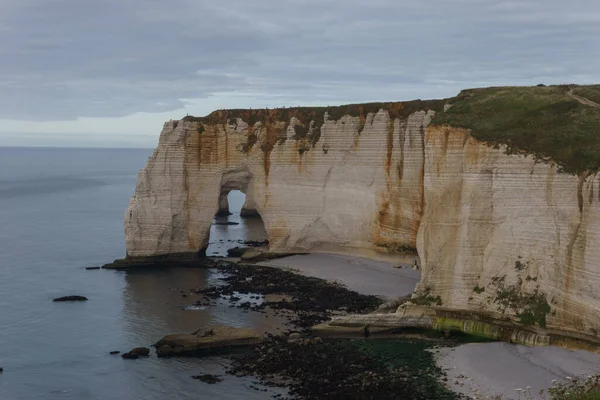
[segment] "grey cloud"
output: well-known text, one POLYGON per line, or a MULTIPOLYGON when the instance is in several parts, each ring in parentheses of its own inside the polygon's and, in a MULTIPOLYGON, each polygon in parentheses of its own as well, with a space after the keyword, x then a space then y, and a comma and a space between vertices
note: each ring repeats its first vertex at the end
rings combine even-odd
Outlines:
POLYGON ((182 99, 203 98, 222 92, 252 92, 264 99, 294 99, 299 103, 316 100, 348 102, 450 96, 462 88, 492 84, 522 84, 600 81, 600 4, 595 0, 535 0, 507 1, 485 0, 431 0, 424 2, 389 0, 225 0, 217 1, 181 0, 2 0, 0 11, 0 118, 46 120, 120 116, 138 112, 161 112, 183 107, 182 99))

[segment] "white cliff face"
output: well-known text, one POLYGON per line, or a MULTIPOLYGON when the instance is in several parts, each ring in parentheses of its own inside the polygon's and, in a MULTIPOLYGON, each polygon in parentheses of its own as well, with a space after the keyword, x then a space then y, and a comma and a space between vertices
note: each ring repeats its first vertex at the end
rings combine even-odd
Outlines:
MULTIPOLYGON (((287 139, 276 144, 268 154, 263 150, 272 127, 259 123, 251 127, 240 119, 236 123, 210 125, 186 121, 171 121, 165 124, 158 147, 146 166, 140 173, 137 189, 125 216, 127 251, 129 256, 145 256, 181 252, 197 251, 207 245, 210 224, 219 207, 219 198, 230 190, 238 189, 247 194, 247 204, 260 213, 268 233, 271 249, 275 251, 351 251, 366 255, 383 254, 414 247, 421 214, 423 166, 423 133, 434 112, 417 112, 404 119, 391 120, 387 112, 383 110, 375 114, 369 114, 362 128, 360 118, 345 116, 338 120, 326 120, 320 128, 320 139, 313 145, 305 139, 294 139, 293 125, 300 123, 293 117, 285 132, 287 139)), ((280 121, 273 124, 279 129, 284 129, 286 122, 280 121)))
POLYGON ((435 126, 428 127, 434 111, 417 111, 405 117, 392 118, 387 110, 380 110, 363 118, 346 115, 336 120, 326 115, 322 123, 272 119, 251 125, 238 118, 216 123, 192 120, 166 122, 157 149, 139 175, 137 187, 125 216, 127 256, 146 256, 196 251, 207 247, 209 229, 223 193, 237 188, 247 194, 247 205, 260 213, 273 251, 315 251, 346 252, 367 256, 385 255, 397 257, 416 246, 422 267, 422 279, 415 295, 439 296, 443 308, 484 312, 491 315, 594 339, 600 328, 600 293, 595 288, 600 279, 600 228, 598 176, 579 177, 560 173, 550 164, 537 163, 530 156, 507 155, 472 138, 466 130, 435 126))
POLYGON ((494 149, 471 138, 466 130, 443 127, 430 127, 425 137, 425 208, 418 234, 417 245, 423 268, 423 277, 418 289, 440 295, 444 307, 482 311, 491 314, 515 316, 517 321, 535 320, 546 319, 548 327, 594 337, 600 325, 600 294, 595 287, 600 273, 599 222, 598 177, 594 175, 587 178, 558 173, 554 166, 537 162, 530 156, 505 155, 501 149, 494 149))

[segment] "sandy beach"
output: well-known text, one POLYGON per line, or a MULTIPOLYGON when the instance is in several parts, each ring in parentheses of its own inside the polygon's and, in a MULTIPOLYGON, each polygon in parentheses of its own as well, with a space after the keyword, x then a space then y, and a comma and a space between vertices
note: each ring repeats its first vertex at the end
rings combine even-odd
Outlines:
POLYGON ((350 289, 362 294, 382 296, 388 299, 394 299, 411 294, 420 279, 420 272, 411 269, 410 265, 406 265, 402 268, 393 268, 401 264, 389 262, 373 260, 351 256, 323 253, 315 253, 311 254, 292 256, 259 263, 263 265, 291 268, 301 274, 320 278, 341 283, 350 289))
POLYGON ((438 352, 438 365, 444 369, 448 376, 450 387, 456 391, 467 395, 471 398, 484 399, 494 395, 502 395, 504 399, 545 399, 538 394, 541 389, 545 389, 551 386, 553 381, 564 382, 571 378, 583 377, 600 372, 600 355, 585 351, 573 351, 556 347, 530 347, 497 342, 498 343, 471 343, 452 348, 443 349, 438 352), (521 391, 516 389, 528 390, 530 397, 525 397, 521 391))
MULTIPOLYGON (((564 383, 568 378, 585 377, 589 374, 600 372, 600 355, 585 351, 575 351, 554 347, 530 347, 498 342, 494 343, 471 343, 452 348, 441 349, 436 352, 439 366, 443 368, 447 374, 449 387, 472 398, 483 399, 500 394, 506 399, 544 399, 539 394, 539 390, 551 387, 553 380, 564 383), (514 389, 528 390, 528 398, 524 393, 514 389)), ((388 298, 396 298, 408 295, 412 292, 420 277, 420 271, 414 271, 408 266, 401 268, 394 268, 394 263, 334 254, 310 254, 294 256, 268 261, 261 264, 295 269, 301 274, 338 282, 359 293, 376 295, 388 298)))

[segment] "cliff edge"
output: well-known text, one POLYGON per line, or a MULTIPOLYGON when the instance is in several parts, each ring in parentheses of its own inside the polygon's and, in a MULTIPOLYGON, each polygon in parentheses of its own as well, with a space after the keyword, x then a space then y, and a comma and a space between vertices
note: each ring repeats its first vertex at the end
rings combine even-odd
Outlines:
POLYGON ((413 297, 416 303, 480 313, 597 342, 600 328, 600 292, 594 289, 600 281, 600 184, 597 173, 600 166, 600 86, 563 85, 544 87, 508 87, 465 90, 452 99, 353 105, 324 108, 296 108, 265 110, 220 110, 201 118, 190 117, 165 123, 158 146, 139 175, 136 191, 124 216, 128 257, 194 252, 206 248, 211 223, 219 208, 219 201, 229 190, 240 189, 264 221, 271 250, 348 252, 367 256, 418 253, 423 276, 413 297))

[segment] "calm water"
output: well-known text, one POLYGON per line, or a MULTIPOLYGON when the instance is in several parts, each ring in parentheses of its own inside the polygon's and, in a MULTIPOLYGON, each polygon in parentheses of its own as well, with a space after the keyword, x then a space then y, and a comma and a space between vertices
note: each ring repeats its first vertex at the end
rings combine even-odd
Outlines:
POLYGON ((246 240, 261 241, 267 237, 263 222, 260 218, 240 218, 240 211, 245 200, 245 195, 238 190, 229 192, 228 199, 231 215, 224 217, 217 217, 214 221, 223 222, 236 222, 240 225, 212 225, 210 233, 210 242, 206 254, 210 256, 227 256, 227 249, 238 246, 244 246, 241 241, 246 240))
MULTIPOLYGON (((149 345, 168 333, 193 331, 213 322, 273 331, 277 322, 274 318, 265 319, 264 315, 230 308, 226 303, 200 310, 183 309, 197 299, 182 297, 179 291, 204 286, 217 278, 214 272, 191 269, 128 272, 86 271, 83 267, 103 264, 124 255, 123 214, 135 186, 137 172, 144 164, 151 150, 99 149, 34 149, 0 148, 0 366, 5 368, 0 377, 0 399, 259 399, 271 396, 248 389, 251 380, 226 376, 223 383, 212 385, 193 380, 189 376, 204 373, 222 373, 225 360, 217 357, 201 359, 157 359, 125 360, 107 353, 112 350, 127 351, 133 347, 149 345), (78 293, 91 299, 83 303, 52 303, 53 297, 78 293)), ((242 222, 236 226, 213 226, 209 252, 223 252, 231 243, 226 240, 240 240, 253 229, 242 222)), ((244 197, 232 195, 231 206, 239 208, 244 197)), ((239 220, 239 215, 235 214, 228 219, 239 220)))

